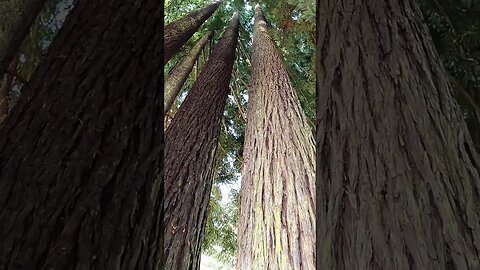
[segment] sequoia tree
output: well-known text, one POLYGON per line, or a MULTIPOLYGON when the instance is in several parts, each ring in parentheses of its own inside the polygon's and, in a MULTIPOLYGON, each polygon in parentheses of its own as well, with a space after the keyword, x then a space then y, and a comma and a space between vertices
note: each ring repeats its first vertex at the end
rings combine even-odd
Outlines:
POLYGON ((166 269, 199 269, 200 263, 201 247, 206 221, 206 216, 213 179, 213 169, 220 132, 220 126, 226 101, 229 91, 229 86, 235 55, 239 26, 239 14, 235 13, 229 25, 213 50, 201 73, 178 110, 165 133, 165 179, 164 224, 165 228, 164 257, 166 269))
POLYGON ((388 1, 344 0, 334 1, 317 1, 317 87, 317 227, 317 269, 480 269, 480 196, 479 159, 458 106, 454 100, 452 88, 447 75, 433 46, 431 38, 415 0, 388 1))
POLYGON ((199 57, 203 49, 208 42, 213 36, 213 31, 208 31, 201 39, 197 41, 195 45, 191 48, 188 54, 182 59, 180 63, 176 65, 174 69, 169 73, 164 85, 164 113, 168 112, 174 101, 192 70, 195 63, 199 57))
POLYGON ((156 1, 103 0, 99 1, 79 0, 52 43, 48 53, 27 85, 23 88, 20 100, 5 121, 0 134, 0 269, 158 269, 161 256, 162 183, 160 168, 162 155, 162 118, 160 89, 163 82, 163 7, 156 1))
POLYGON ((28 35, 30 27, 34 22, 37 16, 45 4, 46 0, 7 0, 0 2, 0 13, 2 17, 0 20, 0 78, 3 78, 3 75, 6 71, 10 63, 13 59, 26 36, 28 35))
POLYGON ((221 3, 221 0, 213 3, 202 9, 197 10, 190 13, 184 17, 173 22, 165 26, 164 54, 164 63, 167 63, 180 49, 183 46, 205 21, 207 19, 212 15, 221 3))
POLYGON ((267 24, 258 3, 255 8, 255 19, 253 37, 251 82, 247 115, 247 124, 243 154, 242 183, 240 195, 240 209, 238 235, 237 269, 306 269, 315 270, 315 154, 313 133, 309 127, 289 78, 281 56, 269 34, 267 24))

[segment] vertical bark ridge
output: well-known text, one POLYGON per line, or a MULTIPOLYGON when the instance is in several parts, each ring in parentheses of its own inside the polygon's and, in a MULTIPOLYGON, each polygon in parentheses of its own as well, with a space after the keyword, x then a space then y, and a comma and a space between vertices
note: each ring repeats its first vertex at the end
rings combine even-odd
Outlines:
POLYGON ((180 49, 200 27, 215 11, 222 2, 218 1, 213 3, 202 9, 196 10, 190 13, 184 17, 173 22, 165 26, 164 47, 164 63, 167 63, 180 49))
POLYGON ((317 1, 317 161, 317 202, 318 242, 317 269, 480 269, 480 196, 479 161, 458 105, 455 102, 448 78, 434 49, 432 41, 420 11, 413 0, 394 1, 342 0, 338 2, 317 1))
POLYGON ((164 95, 164 113, 168 112, 189 75, 192 70, 195 63, 199 57, 203 49, 208 42, 213 36, 213 31, 208 31, 201 39, 197 41, 190 51, 172 71, 168 75, 167 79, 165 80, 164 95))
POLYGON ((240 209, 238 239, 237 269, 314 269, 315 255, 315 186, 314 139, 289 78, 281 56, 269 35, 266 23, 258 4, 255 8, 255 18, 252 55, 252 70, 244 148, 244 161, 242 171, 242 184, 240 196, 240 209))
POLYGON ((160 89, 163 84, 163 7, 153 0, 132 1, 122 0, 79 0, 56 36, 46 56, 23 91, 22 96, 0 131, 0 240, 0 269, 153 269, 159 266, 161 249, 161 212, 163 199, 161 189, 163 178, 156 178, 160 173, 163 133, 160 89))
POLYGON ((229 86, 235 55, 239 26, 239 20, 238 13, 235 13, 230 24, 216 45, 207 63, 182 104, 175 115, 165 134, 165 216, 164 220, 165 228, 165 255, 166 269, 199 269, 201 249, 206 220, 206 216, 212 183, 213 169, 220 132, 220 125, 226 101, 229 91, 229 86))

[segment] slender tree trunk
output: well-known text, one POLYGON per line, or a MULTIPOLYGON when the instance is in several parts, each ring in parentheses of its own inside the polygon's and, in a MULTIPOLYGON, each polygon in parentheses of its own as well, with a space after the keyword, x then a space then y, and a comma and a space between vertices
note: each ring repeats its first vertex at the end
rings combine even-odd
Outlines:
POLYGON ((359 1, 345 0, 335 2, 317 1, 318 14, 317 31, 317 148, 318 169, 317 174, 317 251, 317 269, 449 269, 480 269, 480 197, 479 160, 461 113, 453 97, 453 92, 446 73, 434 48, 427 27, 422 21, 422 15, 414 0, 359 1))
POLYGON ((213 31, 208 31, 192 48, 188 54, 182 60, 170 73, 165 81, 164 94, 164 112, 168 112, 189 75, 192 70, 196 60, 198 59, 200 54, 207 43, 213 35, 213 31))
POLYGON ((0 23, 0 77, 2 77, 6 71, 10 63, 17 53, 23 41, 28 34, 30 28, 39 13, 45 4, 46 0, 2 0, 0 3, 0 12, 1 16, 0 23))
POLYGON ((255 9, 255 18, 252 54, 252 78, 247 116, 247 126, 243 153, 242 184, 240 196, 240 209, 238 235, 237 269, 274 269, 291 270, 314 269, 315 257, 315 153, 313 136, 287 74, 282 58, 268 33, 268 28, 258 3, 255 9))
POLYGON ((235 13, 230 24, 219 41, 199 77, 195 82, 173 119, 165 134, 165 209, 164 224, 166 229, 165 233, 164 256, 167 270, 186 269, 199 269, 201 249, 206 221, 206 215, 212 183, 213 169, 220 132, 220 125, 229 90, 229 86, 234 59, 238 35, 239 23, 238 13, 235 13))
POLYGON ((190 13, 184 17, 169 24, 165 26, 164 54, 164 63, 167 63, 181 48, 207 19, 212 15, 221 3, 221 1, 213 3, 202 9, 197 10, 190 13))
POLYGON ((162 153, 161 95, 158 90, 163 84, 163 6, 152 0, 133 1, 121 0, 104 0, 100 1, 78 0, 52 44, 48 53, 24 89, 20 99, 0 131, 0 269, 158 269, 161 247, 162 179, 160 169, 162 153))

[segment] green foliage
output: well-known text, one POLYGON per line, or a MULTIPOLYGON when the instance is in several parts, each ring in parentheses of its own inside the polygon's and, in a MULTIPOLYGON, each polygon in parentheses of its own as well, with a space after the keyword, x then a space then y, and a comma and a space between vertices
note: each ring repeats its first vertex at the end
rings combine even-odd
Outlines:
POLYGON ((221 203, 222 197, 221 191, 217 185, 212 188, 211 201, 209 208, 209 214, 207 220, 207 228, 210 228, 204 239, 203 246, 203 250, 206 254, 211 255, 218 259, 220 261, 228 265, 233 265, 236 251, 236 229, 238 205, 238 190, 232 190, 229 195, 230 199, 228 203, 224 205, 221 203))

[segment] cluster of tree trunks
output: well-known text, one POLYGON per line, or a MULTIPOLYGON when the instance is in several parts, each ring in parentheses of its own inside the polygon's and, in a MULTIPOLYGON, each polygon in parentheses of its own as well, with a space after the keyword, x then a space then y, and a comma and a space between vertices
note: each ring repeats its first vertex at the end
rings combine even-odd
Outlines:
POLYGON ((243 153, 242 184, 240 196, 240 209, 238 235, 237 269, 279 269, 283 270, 298 269, 315 270, 315 158, 314 139, 289 78, 281 56, 268 33, 268 28, 258 3, 255 8, 255 19, 253 37, 251 85, 249 89, 249 101, 247 115, 247 126, 243 153))
POLYGON ((160 89, 163 84, 163 6, 152 0, 131 1, 123 0, 106 0, 100 1, 78 0, 52 44, 47 55, 23 91, 20 101, 6 120, 0 132, 0 269, 155 269, 160 264, 161 250, 162 176, 161 170, 163 133, 160 89))
POLYGON ((455 101, 448 77, 435 50, 426 25, 422 21, 422 15, 415 0, 360 1, 344 0, 334 2, 317 0, 317 138, 317 269, 480 269, 480 197, 479 158, 474 148, 461 111, 455 101))
POLYGON ((202 25, 205 20, 211 16, 222 2, 218 1, 211 4, 204 8, 194 11, 183 17, 165 26, 164 35, 164 63, 166 63, 173 57, 198 29, 202 25))
POLYGON ((229 25, 214 48, 210 57, 200 75, 193 85, 165 133, 165 200, 164 204, 165 214, 163 222, 165 227, 164 258, 166 269, 199 269, 202 241, 205 228, 207 211, 213 178, 213 171, 220 132, 220 126, 228 93, 238 37, 239 25, 239 14, 235 13, 229 25))
POLYGON ((182 59, 180 63, 176 65, 174 69, 169 73, 164 85, 164 112, 167 113, 170 109, 182 87, 187 79, 201 53, 205 46, 210 40, 213 36, 213 31, 208 31, 205 35, 197 41, 195 45, 191 48, 187 55, 182 59))
MULTIPOLYGON (((260 7, 256 5, 252 59, 252 78, 247 117, 238 237, 237 269, 480 269, 480 160, 452 92, 452 87, 437 55, 415 0, 392 1, 340 0, 334 3, 317 0, 317 169, 314 162, 315 143, 279 53, 275 46, 260 7)), ((40 65, 22 91, 22 96, 0 130, 0 269, 198 269, 222 117, 229 89, 239 31, 239 14, 235 14, 167 130, 163 155, 163 113, 170 107, 212 33, 208 32, 171 73, 166 103, 162 105, 163 66, 217 9, 220 1, 193 12, 163 28, 163 6, 152 0, 78 0, 40 65)), ((4 74, 45 1, 18 0, 0 2, 0 10, 12 16, 0 22, 0 76, 4 74)), ((4 93, 0 91, 0 115, 4 110, 4 93)))

